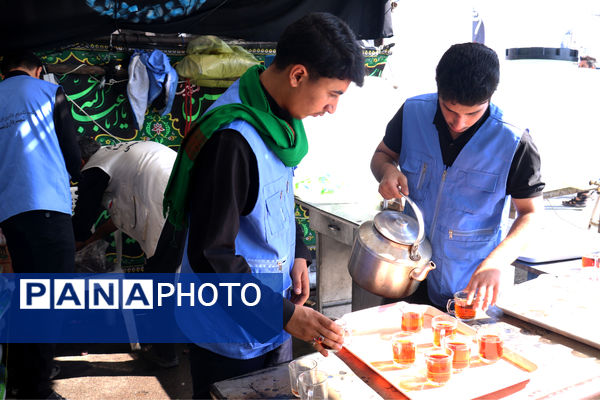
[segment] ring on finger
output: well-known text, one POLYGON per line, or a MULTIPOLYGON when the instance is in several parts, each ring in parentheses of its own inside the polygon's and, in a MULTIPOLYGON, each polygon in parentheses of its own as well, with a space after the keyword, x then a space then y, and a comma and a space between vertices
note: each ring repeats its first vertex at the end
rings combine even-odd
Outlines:
POLYGON ((316 344, 320 344, 324 341, 324 337, 323 335, 319 335, 319 336, 313 338, 312 342, 313 346, 316 344))

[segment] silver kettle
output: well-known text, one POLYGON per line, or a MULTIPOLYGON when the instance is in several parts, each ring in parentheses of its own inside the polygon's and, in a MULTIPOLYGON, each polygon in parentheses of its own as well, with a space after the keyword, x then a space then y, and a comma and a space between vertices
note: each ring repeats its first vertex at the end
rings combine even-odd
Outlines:
POLYGON ((402 212, 386 209, 378 213, 373 220, 364 222, 359 228, 355 238, 348 266, 349 273, 355 282, 364 289, 374 294, 389 298, 404 298, 415 292, 420 282, 424 280, 429 272, 437 267, 431 260, 432 252, 430 243, 425 237, 425 229, 423 217, 421 211, 411 199, 406 196, 402 195, 411 207, 416 219, 402 212))

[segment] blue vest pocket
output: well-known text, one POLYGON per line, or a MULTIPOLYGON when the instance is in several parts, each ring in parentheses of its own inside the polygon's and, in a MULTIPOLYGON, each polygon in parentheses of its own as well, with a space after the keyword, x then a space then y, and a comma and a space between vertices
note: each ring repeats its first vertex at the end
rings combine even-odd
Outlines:
POLYGON ((463 231, 448 229, 447 235, 444 241, 444 255, 448 258, 454 261, 460 260, 481 261, 495 248, 498 242, 498 233, 493 229, 480 229, 468 231, 463 231))
POLYGON ((424 200, 427 196, 430 180, 428 176, 428 168, 433 167, 433 161, 425 158, 427 157, 408 157, 401 166, 401 170, 407 178, 410 192, 411 199, 416 200, 424 200))
POLYGON ((468 170, 459 172, 459 184, 462 191, 461 196, 458 196, 451 200, 455 209, 462 210, 472 214, 478 214, 487 215, 496 211, 494 207, 495 202, 489 198, 501 196, 497 199, 503 202, 505 197, 505 193, 496 193, 498 188, 499 174, 480 171, 468 170))
POLYGON ((265 199, 267 214, 266 222, 267 230, 267 241, 269 241, 277 236, 288 226, 289 222, 288 212, 286 209, 286 202, 288 199, 287 193, 285 191, 285 186, 282 187, 285 181, 284 179, 279 179, 271 184, 270 184, 265 187, 265 199))
POLYGON ((499 175, 497 174, 481 171, 477 171, 471 170, 466 172, 466 176, 467 184, 470 186, 481 189, 482 191, 489 192, 495 192, 498 183, 499 175))

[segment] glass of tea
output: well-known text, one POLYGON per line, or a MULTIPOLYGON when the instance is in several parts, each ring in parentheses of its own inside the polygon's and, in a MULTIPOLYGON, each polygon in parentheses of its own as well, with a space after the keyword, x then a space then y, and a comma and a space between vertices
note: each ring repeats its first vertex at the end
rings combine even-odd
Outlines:
MULTIPOLYGON (((332 319, 336 324, 342 328, 342 334, 344 338, 344 343, 345 345, 350 344, 351 340, 351 329, 347 321, 341 318, 332 318, 332 319)), ((332 348, 326 345, 322 346, 327 349, 327 350, 331 352, 336 353, 338 350, 332 348)))
POLYGON ((454 337, 456 333, 458 323, 457 319, 449 315, 445 314, 441 314, 432 318, 433 342, 436 347, 441 347, 441 338, 449 336, 454 337))
POLYGON ((445 348, 453 351, 452 368, 455 373, 462 371, 470 366, 471 353, 471 349, 473 342, 473 338, 458 334, 453 337, 446 337, 442 339, 444 349, 445 348))
POLYGON ((415 362, 416 354, 416 344, 412 332, 401 332, 396 334, 392 338, 392 342, 393 360, 395 365, 404 368, 410 366, 415 362))
POLYGON ((582 267, 600 267, 600 252, 594 252, 596 253, 586 254, 586 255, 582 257, 582 267))
POLYGON ((313 359, 307 358, 300 358, 291 361, 288 365, 289 374, 291 391, 294 396, 300 397, 298 387, 298 378, 300 374, 306 371, 313 370, 317 369, 317 361, 313 359))
POLYGON ((477 333, 478 350, 480 359, 487 364, 497 362, 502 357, 504 344, 500 330, 497 326, 492 324, 480 328, 477 333))
POLYGON ((402 309, 402 322, 401 327, 402 331, 411 332, 417 332, 421 331, 423 324, 424 307, 414 304, 407 304, 402 309))
POLYGON ((441 386, 447 383, 451 379, 452 371, 453 351, 448 348, 437 347, 426 352, 425 356, 427 371, 427 378, 428 382, 436 386, 441 386))
POLYGON ((473 320, 476 315, 476 310, 473 303, 468 304, 468 291, 459 291, 454 294, 453 299, 448 300, 447 305, 447 310, 451 315, 455 315, 459 319, 465 321, 473 320))
POLYGON ((323 370, 313 369, 302 373, 298 378, 298 382, 299 396, 301 400, 328 400, 328 380, 329 374, 323 370))

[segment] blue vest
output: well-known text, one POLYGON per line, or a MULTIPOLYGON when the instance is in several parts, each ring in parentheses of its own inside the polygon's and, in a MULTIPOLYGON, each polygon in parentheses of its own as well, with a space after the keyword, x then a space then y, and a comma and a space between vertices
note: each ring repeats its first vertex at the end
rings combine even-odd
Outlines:
MULTIPOLYGON (((295 230, 293 184, 293 169, 285 166, 277 156, 269 149, 253 126, 242 120, 236 120, 222 128, 237 130, 247 140, 257 159, 259 182, 258 197, 254 208, 248 215, 240 217, 240 228, 235 240, 236 254, 243 256, 248 263, 253 273, 283 273, 283 287, 285 293, 291 285, 290 269, 293 265, 295 254, 295 230)), ((237 359, 247 359, 259 356, 275 348, 289 338, 289 334, 282 330, 280 338, 269 343, 232 344, 228 343, 198 343, 199 346, 224 356, 237 359)), ((236 81, 209 109, 223 104, 240 103, 239 92, 239 81, 236 81)), ((189 273, 193 272, 187 257, 187 240, 181 271, 189 273)), ((187 329, 194 329, 194 322, 180 318, 178 322, 183 332, 187 329)))
POLYGON ((510 167, 522 133, 520 129, 503 121, 502 111, 490 103, 490 115, 461 151, 451 167, 446 168, 443 162, 437 129, 433 123, 438 101, 437 94, 428 94, 407 99, 404 106, 402 147, 399 159, 399 166, 408 179, 410 198, 414 200, 424 215, 426 234, 431 243, 433 251, 432 258, 438 268, 429 273, 427 281, 429 297, 435 305, 444 306, 453 293, 466 287, 475 269, 503 239, 501 224, 503 216, 508 209, 509 198, 506 194, 506 183, 510 167))
POLYGON ((69 176, 55 130, 53 114, 57 85, 28 76, 20 75, 0 81, 0 222, 15 215, 32 210, 48 210, 71 214, 71 198, 69 176))

